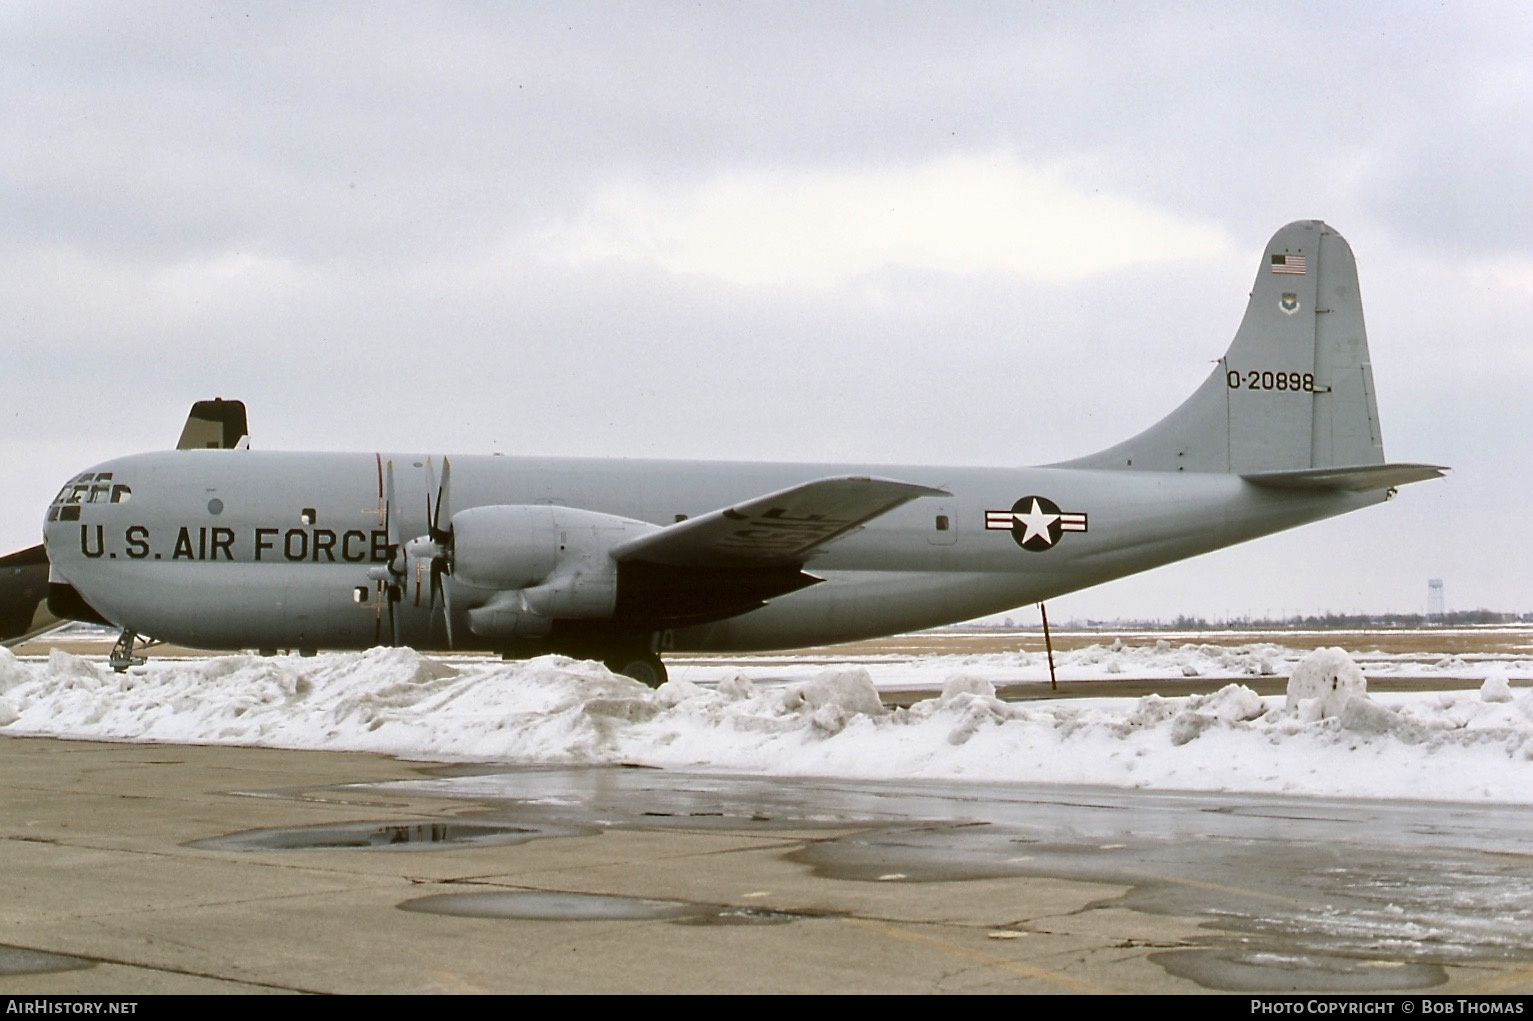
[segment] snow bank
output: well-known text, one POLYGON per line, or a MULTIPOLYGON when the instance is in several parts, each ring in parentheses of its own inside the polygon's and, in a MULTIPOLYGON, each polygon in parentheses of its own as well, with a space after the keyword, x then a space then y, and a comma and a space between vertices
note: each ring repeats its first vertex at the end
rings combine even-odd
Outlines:
MULTIPOLYGON (((1340 649, 1318 650, 1294 666, 1286 700, 1265 699, 1238 681, 1203 696, 1002 702, 995 690, 1013 674, 1014 654, 969 658, 955 671, 943 656, 911 663, 820 668, 783 684, 772 670, 730 670, 708 684, 678 677, 654 691, 592 663, 551 656, 516 664, 468 657, 446 662, 403 649, 379 649, 364 653, 297 657, 226 656, 201 660, 158 660, 118 675, 91 661, 56 651, 46 662, 22 661, 0 649, 0 733, 372 751, 413 758, 518 763, 633 763, 681 769, 860 778, 920 778, 1501 801, 1533 805, 1533 694, 1491 677, 1480 691, 1370 698, 1358 664, 1340 649), (916 672, 937 695, 894 710, 879 700, 887 672, 907 683, 916 672)), ((1157 649, 1164 668, 1180 670, 1185 650, 1157 649)), ((1270 664, 1280 656, 1264 651, 1244 660, 1270 664)))
POLYGON ((1351 698, 1367 698, 1367 685, 1362 671, 1347 653, 1339 648, 1322 648, 1310 653, 1294 669, 1288 680, 1285 708, 1316 719, 1339 716, 1351 698))

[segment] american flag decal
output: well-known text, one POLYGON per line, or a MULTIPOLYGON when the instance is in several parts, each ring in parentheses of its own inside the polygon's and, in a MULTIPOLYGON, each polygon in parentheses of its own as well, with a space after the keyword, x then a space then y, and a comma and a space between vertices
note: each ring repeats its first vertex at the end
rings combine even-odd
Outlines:
POLYGON ((1306 275, 1306 257, 1301 254, 1273 254, 1271 258, 1271 272, 1275 274, 1298 275, 1306 275))

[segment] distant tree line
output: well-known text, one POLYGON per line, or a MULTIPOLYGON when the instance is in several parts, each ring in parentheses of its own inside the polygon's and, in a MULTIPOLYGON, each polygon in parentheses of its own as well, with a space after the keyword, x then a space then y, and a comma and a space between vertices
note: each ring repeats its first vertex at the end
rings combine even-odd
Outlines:
MULTIPOLYGON (((1527 623, 1533 620, 1533 614, 1477 609, 1447 612, 1440 614, 1406 613, 1334 613, 1295 615, 1283 618, 1232 617, 1225 620, 1213 621, 1201 616, 1179 615, 1169 623, 1161 621, 1114 621, 1114 626, 1133 626, 1147 629, 1202 630, 1231 628, 1247 630, 1401 628, 1413 628, 1527 623)), ((1108 622, 1090 621, 1089 626, 1108 622)))
MULTIPOLYGON (((1221 620, 1194 615, 1180 614, 1172 620, 1071 620, 1055 626, 1074 628, 1101 628, 1186 631, 1232 629, 1245 630, 1349 630, 1379 628, 1420 628, 1533 623, 1533 613, 1517 613, 1477 609, 1436 614, 1412 613, 1330 613, 1270 618, 1239 616, 1221 620)), ((1003 621, 978 626, 1009 628, 1018 626, 1010 616, 1003 621)), ((1041 625, 1031 625, 1028 629, 1037 629, 1041 625)))

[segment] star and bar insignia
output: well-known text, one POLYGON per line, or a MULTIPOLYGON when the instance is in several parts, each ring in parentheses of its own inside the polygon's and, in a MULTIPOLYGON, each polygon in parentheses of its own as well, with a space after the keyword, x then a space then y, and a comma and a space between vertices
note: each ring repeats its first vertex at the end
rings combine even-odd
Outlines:
POLYGON ((1033 552, 1041 552, 1052 548, 1065 532, 1087 532, 1087 515, 1083 512, 1063 512, 1055 502, 1040 496, 1025 496, 1017 501, 1009 511, 986 511, 986 530, 1009 530, 1017 544, 1024 549, 1033 552))

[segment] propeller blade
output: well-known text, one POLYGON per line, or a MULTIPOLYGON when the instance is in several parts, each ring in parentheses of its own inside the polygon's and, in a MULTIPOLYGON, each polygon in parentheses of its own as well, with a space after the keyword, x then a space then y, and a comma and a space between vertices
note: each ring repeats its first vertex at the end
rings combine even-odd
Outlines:
POLYGON ((451 461, 444 456, 440 484, 437 483, 432 457, 428 456, 426 462, 428 492, 426 502, 428 535, 413 541, 407 547, 412 557, 416 558, 416 606, 420 600, 420 574, 427 567, 424 550, 429 542, 429 619, 434 630, 439 594, 442 601, 448 646, 452 647, 451 609, 444 579, 451 574, 452 540, 450 501, 451 461), (431 496, 431 489, 435 489, 435 501, 431 496), (442 527, 445 515, 447 528, 442 527))
POLYGON ((448 505, 450 493, 450 460, 444 456, 442 478, 438 490, 434 517, 430 517, 430 533, 433 540, 440 544, 449 542, 451 537, 450 512, 447 517, 448 527, 445 531, 441 526, 443 514, 443 508, 448 505))
MULTIPOLYGON (((428 455, 425 461, 425 468, 427 479, 425 495, 425 521, 429 532, 434 539, 434 531, 435 513, 439 512, 439 507, 433 508, 432 490, 436 489, 435 474, 432 458, 428 455)), ((417 592, 419 588, 419 579, 417 573, 417 592)), ((438 494, 438 503, 439 505, 440 494, 438 494)))
POLYGON ((449 650, 453 648, 450 595, 445 580, 446 576, 450 573, 445 555, 438 554, 431 561, 430 602, 433 623, 438 596, 441 598, 449 650))
POLYGON ((392 636, 392 646, 397 647, 401 646, 400 633, 400 622, 396 607, 402 595, 397 585, 391 584, 387 587, 386 594, 388 600, 390 624, 392 636))
POLYGON ((385 481, 386 493, 384 526, 388 548, 389 568, 392 573, 402 573, 402 568, 395 568, 395 559, 401 546, 398 531, 398 522, 392 508, 396 502, 395 493, 394 464, 391 460, 387 462, 385 481))

